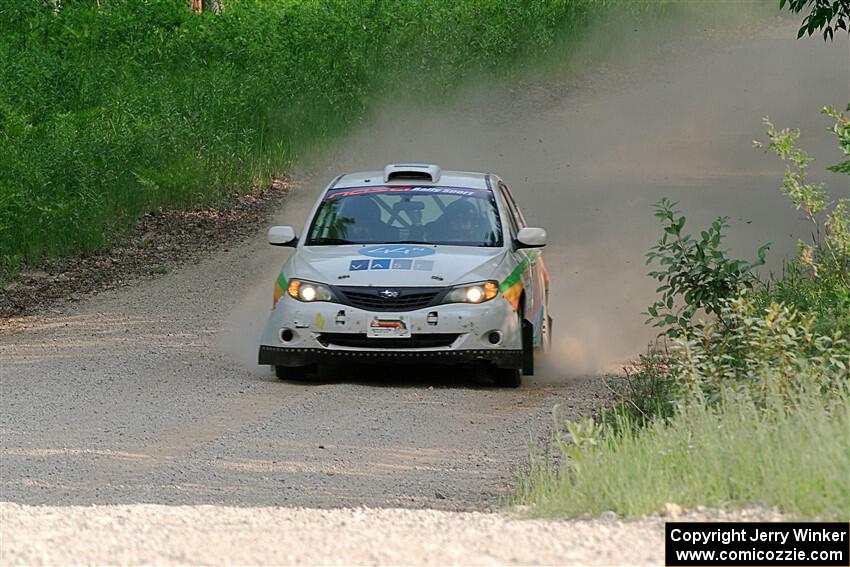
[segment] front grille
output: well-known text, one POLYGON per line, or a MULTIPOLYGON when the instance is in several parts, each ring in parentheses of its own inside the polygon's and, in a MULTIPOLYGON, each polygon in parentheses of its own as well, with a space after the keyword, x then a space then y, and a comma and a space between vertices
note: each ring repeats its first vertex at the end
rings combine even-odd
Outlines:
POLYGON ((448 288, 440 287, 339 287, 334 288, 342 303, 366 310, 375 311, 409 311, 435 305, 442 299, 448 288), (380 294, 388 290, 399 294, 395 297, 385 297, 380 294))
POLYGON ((324 346, 333 346, 353 348, 373 348, 377 349, 384 348, 407 349, 432 348, 449 347, 458 339, 459 333, 440 333, 414 334, 409 338, 369 338, 366 334, 338 333, 320 333, 316 339, 324 346))

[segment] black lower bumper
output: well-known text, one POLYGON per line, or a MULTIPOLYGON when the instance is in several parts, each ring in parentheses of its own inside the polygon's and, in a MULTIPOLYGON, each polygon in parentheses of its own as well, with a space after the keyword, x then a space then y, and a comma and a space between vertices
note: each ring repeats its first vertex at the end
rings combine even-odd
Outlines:
POLYGON ((352 350, 309 348, 291 348, 262 345, 259 350, 259 364, 291 367, 302 366, 325 362, 390 363, 394 364, 417 363, 455 363, 488 362, 500 367, 509 368, 521 368, 523 363, 523 350, 490 349, 470 350, 431 350, 425 351, 383 350, 379 351, 369 350, 352 350))

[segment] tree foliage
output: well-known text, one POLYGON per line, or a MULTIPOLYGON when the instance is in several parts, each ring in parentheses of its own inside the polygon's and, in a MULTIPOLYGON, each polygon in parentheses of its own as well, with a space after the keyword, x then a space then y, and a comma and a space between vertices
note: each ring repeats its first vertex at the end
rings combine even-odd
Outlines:
POLYGON ((798 39, 807 33, 810 37, 817 30, 822 30, 824 39, 832 39, 835 32, 840 29, 846 32, 850 21, 850 0, 780 0, 780 9, 786 6, 794 13, 799 13, 805 10, 810 10, 809 14, 805 17, 798 32, 798 39))
MULTIPOLYGON (((452 94, 467 77, 503 73, 553 47, 558 37, 584 33, 598 0, 549 0, 545 2, 507 3, 501 0, 369 0, 227 0, 225 10, 215 15, 213 0, 207 0, 200 15, 188 10, 188 0, 101 0, 99 8, 95 0, 0 0, 0 278, 47 257, 92 252, 120 241, 141 213, 161 207, 180 208, 214 204, 234 192, 265 184, 286 172, 291 163, 366 120, 370 106, 390 94, 432 104, 452 94)), ((634 0, 613 0, 607 4, 631 7, 634 0)))

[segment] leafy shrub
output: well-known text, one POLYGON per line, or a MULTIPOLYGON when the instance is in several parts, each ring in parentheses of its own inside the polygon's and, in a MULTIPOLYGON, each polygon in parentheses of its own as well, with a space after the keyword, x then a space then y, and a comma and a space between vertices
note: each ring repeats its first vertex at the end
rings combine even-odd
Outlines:
MULTIPOLYGON (((797 209, 802 211, 812 226, 812 242, 798 242, 800 254, 786 265, 782 278, 767 283, 761 296, 763 305, 779 302, 792 306, 805 313, 816 314, 815 327, 822 334, 841 333, 845 338, 850 337, 850 209, 850 201, 843 199, 831 204, 823 185, 808 183, 808 167, 813 158, 796 146, 799 130, 786 128, 779 130, 765 117, 771 149, 787 164, 781 189, 797 209)), ((831 131, 835 133, 844 155, 850 157, 850 117, 826 106, 822 111, 835 121, 831 131)), ((850 158, 829 168, 833 172, 850 174, 850 158)))
MULTIPOLYGON (((835 277, 845 287, 850 287, 850 218, 847 199, 841 199, 834 205, 830 213, 827 192, 822 184, 809 183, 807 177, 809 164, 814 158, 795 146, 800 134, 798 129, 776 129, 769 119, 765 118, 771 142, 769 146, 786 164, 782 190, 789 198, 797 210, 802 210, 814 229, 812 244, 800 242, 800 263, 810 270, 812 278, 835 277), (825 211, 825 219, 819 219, 825 211)), ((834 128, 845 155, 850 154, 850 134, 848 130, 848 118, 828 107, 823 110, 837 121, 834 128)), ((833 171, 850 173, 850 160, 829 168, 833 171)))
POLYGON ((813 331, 823 335, 831 335, 839 331, 843 337, 850 337, 850 290, 838 279, 822 276, 814 279, 809 269, 800 260, 796 259, 787 263, 784 267, 782 277, 767 283, 764 289, 757 294, 756 298, 760 306, 765 308, 772 303, 778 303, 794 308, 800 312, 814 315, 813 331))
MULTIPOLYGON (((846 159, 842 162, 828 167, 828 170, 838 173, 844 173, 850 175, 850 115, 837 111, 831 106, 826 106, 822 109, 822 113, 832 118, 835 123, 830 129, 835 135, 846 159)), ((844 112, 850 113, 850 104, 849 102, 844 112)))
POLYGON ((682 234, 687 219, 673 208, 677 205, 664 198, 655 205, 655 216, 662 221, 663 234, 660 240, 647 254, 647 263, 658 262, 663 269, 650 272, 650 276, 662 283, 656 290, 662 297, 647 308, 647 313, 654 327, 665 327, 667 335, 676 336, 691 328, 693 317, 701 310, 708 314, 722 318, 721 305, 724 300, 734 297, 743 289, 752 288, 758 281, 752 269, 763 264, 769 243, 758 249, 756 261, 751 262, 728 258, 726 252, 721 247, 724 229, 728 227, 727 217, 720 217, 696 239, 689 234, 682 234))
POLYGON ((827 398, 846 389, 850 375, 850 344, 837 332, 832 336, 819 335, 813 330, 815 315, 806 316, 791 307, 775 303, 764 309, 759 308, 750 296, 745 295, 723 303, 720 316, 675 341, 675 363, 672 367, 672 373, 686 400, 705 398, 708 403, 716 402, 727 389, 742 390, 759 403, 764 403, 766 396, 790 401, 799 393, 803 380, 813 383, 827 398))
MULTIPOLYGON (((658 244, 647 253, 648 262, 656 261, 667 268, 649 274, 663 284, 657 290, 662 296, 647 311, 656 326, 667 327, 667 333, 681 338, 670 368, 673 376, 682 379, 689 396, 699 391, 714 400, 727 384, 758 381, 763 392, 771 380, 780 391, 787 391, 795 375, 814 375, 832 383, 837 375, 847 376, 850 364, 844 364, 848 355, 847 340, 850 335, 850 217, 847 200, 830 203, 824 186, 808 182, 808 167, 813 158, 796 146, 800 130, 778 129, 765 117, 771 150, 787 163, 781 189, 795 207, 803 212, 813 226, 812 243, 799 242, 800 255, 787 264, 783 279, 760 283, 752 270, 763 263, 767 245, 761 247, 754 262, 728 259, 721 247, 725 218, 718 218, 699 240, 682 233, 686 220, 666 198, 657 204, 655 215, 662 220, 664 233, 658 244), (709 316, 708 321, 692 322, 699 310, 709 316)), ((833 130, 846 157, 850 155, 850 117, 827 106, 823 112, 835 120, 833 130)), ((850 159, 829 169, 838 172, 850 172, 850 159)))

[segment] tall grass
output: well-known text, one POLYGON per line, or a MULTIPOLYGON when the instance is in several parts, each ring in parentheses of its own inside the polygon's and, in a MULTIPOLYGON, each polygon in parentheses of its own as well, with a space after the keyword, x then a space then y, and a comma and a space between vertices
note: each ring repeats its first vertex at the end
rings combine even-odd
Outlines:
POLYGON ((626 517, 657 513, 666 502, 686 507, 707 506, 718 508, 738 508, 752 506, 776 507, 795 517, 847 520, 850 513, 850 400, 845 392, 827 405, 820 393, 809 388, 791 408, 779 400, 768 411, 747 395, 727 395, 718 405, 692 403, 668 420, 658 419, 642 429, 623 424, 618 428, 572 430, 558 445, 562 466, 555 468, 551 460, 535 456, 531 470, 521 477, 517 502, 532 505, 535 516, 564 516, 612 510, 626 517))
POLYGON ((181 207, 214 202, 229 193, 267 182, 307 151, 362 120, 372 100, 389 92, 436 101, 471 74, 495 72, 550 48, 560 36, 580 33, 595 12, 622 3, 611 0, 550 0, 535 2, 408 0, 228 0, 223 14, 191 14, 183 0, 105 0, 98 9, 94 0, 64 0, 56 12, 49 1, 5 0, 0 7, 0 192, 0 272, 49 256, 93 251, 120 238, 141 212, 161 206, 181 207))

